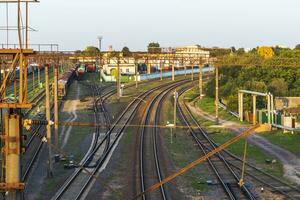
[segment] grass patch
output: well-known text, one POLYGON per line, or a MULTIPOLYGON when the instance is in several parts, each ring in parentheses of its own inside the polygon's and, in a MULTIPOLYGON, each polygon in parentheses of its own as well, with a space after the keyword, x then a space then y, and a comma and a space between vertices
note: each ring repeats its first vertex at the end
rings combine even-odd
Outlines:
MULTIPOLYGON (((178 170, 186 165, 193 160, 199 158, 200 152, 196 150, 192 150, 186 147, 192 147, 194 144, 192 139, 187 133, 187 129, 178 129, 173 131, 174 135, 173 136, 173 142, 171 145, 171 133, 170 129, 162 129, 163 136, 167 149, 167 150, 174 165, 175 170, 178 170)), ((180 177, 179 178, 180 183, 180 187, 184 187, 192 193, 196 195, 200 192, 206 192, 212 189, 206 184, 208 174, 208 170, 205 165, 200 165, 192 169, 187 172, 180 177)), ((162 117, 162 123, 166 124, 168 120, 171 123, 173 123, 173 112, 171 112, 173 109, 173 105, 171 101, 165 101, 163 106, 162 117), (168 111, 170 112, 163 112, 168 111)), ((176 123, 180 123, 179 121, 176 123)))
MULTIPOLYGON (((195 100, 195 105, 199 107, 200 109, 209 114, 214 116, 215 114, 215 99, 205 96, 200 101, 199 98, 199 91, 198 87, 193 87, 193 88, 185 93, 184 96, 185 101, 189 102, 193 102, 191 101, 195 100), (198 99, 196 99, 197 97, 198 99)), ((232 115, 228 112, 222 108, 219 108, 219 117, 224 120, 237 122, 241 123, 236 117, 232 115)), ((243 123, 245 123, 244 121, 243 123)))
POLYGON ((270 142, 279 146, 290 151, 291 152, 295 154, 300 155, 300 150, 299 146, 300 142, 300 136, 299 134, 283 133, 283 131, 281 130, 275 130, 277 131, 266 132, 259 134, 269 140, 270 142))
POLYGON ((46 178, 41 191, 38 198, 36 199, 39 200, 50 199, 53 195, 54 194, 48 191, 55 191, 59 189, 60 185, 62 185, 66 178, 71 174, 73 170, 68 170, 67 172, 64 168, 64 163, 58 163, 54 164, 54 176, 51 178, 46 178), (60 176, 59 174, 64 174, 64 176, 60 176))
MULTIPOLYGON (((68 141, 63 151, 67 156, 73 155, 76 163, 78 163, 82 158, 84 154, 84 151, 81 144, 86 138, 90 134, 94 132, 94 127, 86 127, 76 126, 72 128, 68 141)), ((41 192, 39 195, 39 199, 45 199, 45 197, 49 197, 49 200, 53 195, 64 182, 72 172, 73 170, 64 169, 64 162, 54 163, 54 177, 45 179, 45 182, 43 183, 41 192)), ((88 76, 86 75, 82 81, 74 81, 68 89, 68 93, 66 99, 69 100, 77 100, 77 91, 80 90, 78 97, 79 100, 87 97, 92 96, 91 90, 87 89, 88 87, 81 83, 86 82, 91 78, 93 81, 93 75, 88 76)), ((77 112, 77 119, 74 121, 85 122, 94 122, 93 110, 85 109, 77 109, 76 114, 77 112)), ((67 112, 62 112, 62 109, 59 116, 61 121, 65 121, 74 116, 67 112)), ((62 127, 59 127, 59 133, 62 133, 62 127)), ((70 127, 66 126, 65 131, 70 127)))
MULTIPOLYGON (((212 115, 216 114, 215 113, 215 100, 213 98, 207 97, 205 97, 201 100, 197 100, 195 103, 199 108, 208 113, 212 115)), ((224 120, 238 122, 240 121, 235 117, 229 113, 225 110, 221 108, 219 108, 219 117, 224 120)))
MULTIPOLYGON (((267 164, 266 161, 268 159, 273 159, 273 158, 264 153, 264 152, 257 147, 249 143, 248 142, 247 157, 248 161, 249 161, 259 168, 262 169, 266 172, 274 175, 278 177, 283 177, 283 168, 282 164, 278 162, 271 164, 267 164)), ((225 143, 227 141, 232 138, 236 135, 227 130, 221 129, 210 129, 209 132, 210 136, 216 143, 221 144, 225 143)), ((245 140, 239 140, 239 141, 232 145, 227 148, 229 151, 237 156, 241 157, 243 156, 245 140)))

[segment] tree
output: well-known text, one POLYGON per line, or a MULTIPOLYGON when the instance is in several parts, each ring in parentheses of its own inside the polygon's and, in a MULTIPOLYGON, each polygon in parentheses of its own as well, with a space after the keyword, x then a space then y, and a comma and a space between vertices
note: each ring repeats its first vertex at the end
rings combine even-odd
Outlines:
POLYGON ((97 56, 100 52, 100 51, 97 47, 91 46, 87 46, 89 47, 85 47, 87 48, 82 52, 83 56, 97 56))
POLYGON ((233 45, 231 48, 231 52, 234 53, 236 52, 236 49, 233 45))
POLYGON ((237 55, 241 55, 245 54, 245 49, 243 48, 239 48, 236 52, 237 55))
POLYGON ((300 44, 297 44, 295 47, 295 49, 300 50, 300 44))
POLYGON ((151 53, 161 53, 161 51, 160 44, 157 42, 151 42, 149 43, 147 49, 148 47, 148 52, 151 53))
POLYGON ((124 48, 123 46, 122 52, 124 57, 128 57, 132 56, 132 54, 129 49, 129 48, 125 46, 124 48))
POLYGON ((278 46, 273 47, 274 54, 277 56, 279 56, 281 52, 282 48, 277 45, 278 46))
POLYGON ((77 50, 73 53, 80 55, 82 53, 81 50, 77 50))
POLYGON ((256 48, 252 48, 249 53, 253 54, 257 54, 258 47, 256 48))
POLYGON ((288 92, 288 84, 283 80, 285 79, 278 78, 277 79, 273 79, 268 85, 267 87, 269 92, 270 92, 275 96, 286 96, 288 92))
POLYGON ((264 59, 269 59, 273 57, 274 56, 274 52, 272 48, 271 47, 263 46, 258 48, 258 53, 260 56, 266 58, 264 59))

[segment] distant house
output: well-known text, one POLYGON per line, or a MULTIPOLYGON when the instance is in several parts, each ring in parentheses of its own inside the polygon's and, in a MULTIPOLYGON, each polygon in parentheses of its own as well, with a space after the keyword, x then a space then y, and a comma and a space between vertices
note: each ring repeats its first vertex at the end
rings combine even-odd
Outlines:
MULTIPOLYGON (((136 68, 135 65, 135 61, 133 58, 129 58, 126 60, 120 60, 120 64, 119 65, 121 74, 124 75, 134 75, 135 73, 136 68)), ((111 58, 108 63, 104 65, 103 66, 103 71, 108 75, 116 74, 118 68, 117 59, 111 58)))
POLYGON ((175 53, 178 54, 186 55, 190 55, 193 54, 198 56, 196 57, 203 58, 204 60, 206 59, 208 60, 210 56, 210 52, 202 49, 202 48, 196 45, 191 46, 178 47, 175 49, 175 53))
POLYGON ((300 104, 300 97, 276 97, 275 100, 275 108, 276 110, 281 112, 282 113, 282 117, 283 125, 288 127, 295 128, 299 128, 300 126, 299 122, 300 104))

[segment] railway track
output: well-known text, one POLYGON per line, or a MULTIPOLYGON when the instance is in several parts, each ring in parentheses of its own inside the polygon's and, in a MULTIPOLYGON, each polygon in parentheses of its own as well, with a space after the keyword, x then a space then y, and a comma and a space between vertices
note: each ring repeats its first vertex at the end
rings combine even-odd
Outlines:
MULTIPOLYGON (((255 183, 255 187, 265 187, 270 189, 270 191, 278 193, 289 199, 300 199, 300 189, 293 185, 289 184, 274 176, 270 174, 263 171, 252 164, 246 162, 247 169, 245 173, 245 189, 243 188, 242 192, 249 198, 259 199, 260 197, 254 192, 254 187, 251 187, 251 183, 255 183), (249 189, 249 193, 244 190, 249 189), (252 197, 249 196, 252 194, 252 197)), ((192 136, 197 144, 202 150, 203 152, 207 152, 214 149, 219 146, 208 136, 207 132, 203 129, 195 118, 190 110, 184 102, 182 105, 178 104, 178 109, 183 119, 184 123, 188 125, 192 136), (190 126, 193 124, 193 128, 190 126), (194 127, 197 127, 196 130, 194 127), (183 113, 187 113, 186 115, 183 113)), ((226 168, 236 175, 235 180, 235 184, 237 184, 239 179, 238 173, 240 175, 242 168, 241 168, 243 160, 231 153, 227 150, 223 150, 223 151, 219 153, 213 161, 217 160, 222 160, 226 162, 226 168)), ((223 187, 228 195, 226 188, 223 185, 223 187)), ((182 90, 181 94, 184 92, 182 90)))
MULTIPOLYGON (((141 104, 144 103, 144 99, 150 95, 155 91, 168 85, 169 84, 163 84, 144 92, 137 97, 127 106, 112 125, 110 129, 96 146, 92 152, 88 155, 84 161, 81 166, 87 166, 85 167, 81 167, 75 170, 75 171, 68 179, 55 195, 53 196, 52 200, 59 199, 81 199, 86 194, 88 189, 93 183, 93 178, 105 168, 107 163, 107 158, 110 157, 127 125, 133 117, 136 111, 141 104), (109 139, 109 144, 108 148, 105 148, 107 141, 109 139), (90 163, 95 163, 92 165, 86 165, 88 159, 90 163), (87 169, 89 173, 86 172, 87 169)), ((109 91, 106 95, 112 95, 109 91)), ((107 99, 107 96, 102 99, 107 99)))
MULTIPOLYGON (((144 192, 146 188, 157 182, 160 182, 162 179, 162 173, 160 165, 161 165, 159 155, 159 148, 157 142, 157 128, 146 128, 145 124, 146 125, 151 125, 153 121, 155 125, 159 123, 159 116, 158 111, 161 106, 162 102, 166 95, 170 93, 173 89, 177 87, 190 82, 191 81, 184 81, 172 84, 166 88, 165 88, 151 100, 146 109, 143 118, 141 122, 140 137, 139 152, 140 162, 139 167, 140 165, 140 182, 141 192, 144 192)), ((166 200, 168 197, 165 187, 161 185, 159 195, 156 191, 148 195, 151 199, 162 199, 166 200)), ((147 199, 147 195, 143 195, 143 200, 147 199)))
MULTIPOLYGON (((255 192, 245 185, 241 187, 239 185, 240 178, 236 171, 231 167, 226 159, 219 153, 217 155, 212 157, 207 160, 209 165, 220 183, 222 187, 228 198, 232 200, 243 199, 248 199, 255 200, 260 198, 255 192)), ((177 104, 177 108, 185 125, 189 127, 189 130, 198 147, 199 147, 204 156, 208 152, 216 147, 211 144, 208 139, 207 135, 203 132, 201 132, 203 137, 200 140, 199 134, 196 133, 200 131, 193 128, 193 127, 196 122, 194 118, 192 118, 191 113, 187 109, 187 107, 182 108, 180 104, 177 104), (184 114, 186 111, 187 115, 184 114)), ((182 90, 179 94, 181 95, 183 92, 182 90)))
MULTIPOLYGON (((94 148, 94 150, 89 153, 82 162, 81 165, 86 167, 89 171, 88 175, 83 168, 79 168, 75 170, 75 171, 55 195, 52 199, 79 199, 83 194, 87 188, 92 179, 95 175, 115 145, 119 138, 123 130, 125 129, 125 125, 128 123, 137 107, 140 104, 141 100, 134 100, 122 113, 110 129, 97 144, 94 148), (124 126, 119 127, 115 126, 123 120, 124 122, 124 126), (129 111, 131 114, 128 115, 129 111), (89 164, 93 163, 92 166, 89 164)), ((100 101, 103 103, 103 99, 106 99, 114 94, 114 90, 109 91, 100 101)))

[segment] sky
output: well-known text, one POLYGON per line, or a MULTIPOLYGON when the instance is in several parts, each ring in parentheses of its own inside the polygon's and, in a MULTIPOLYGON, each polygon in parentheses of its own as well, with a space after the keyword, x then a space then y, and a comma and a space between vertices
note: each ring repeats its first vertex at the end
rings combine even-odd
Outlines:
MULTIPOLYGON (((162 47, 173 47, 198 44, 207 47, 241 47, 250 48, 263 45, 280 45, 293 47, 300 42, 300 15, 299 11, 300 5, 300 0, 40 0, 39 4, 31 4, 29 20, 30 26, 38 30, 38 32, 30 32, 30 43, 52 43, 59 44, 61 50, 72 50, 83 49, 89 45, 98 46, 97 35, 103 35, 102 50, 107 50, 108 46, 112 45, 114 49, 119 50, 126 45, 132 50, 145 50, 148 43, 152 41, 159 42, 162 47)), ((0 26, 6 26, 6 4, 0 4, 0 26)), ((9 5, 9 25, 16 25, 14 6, 9 5)), ((0 43, 6 43, 6 31, 0 31, 0 43)), ((9 43, 16 43, 14 33, 10 32, 9 43)))

